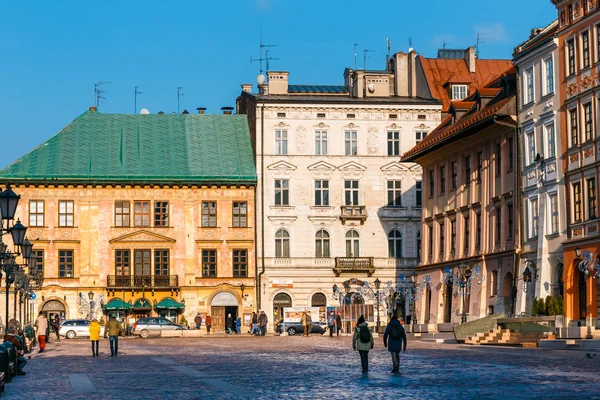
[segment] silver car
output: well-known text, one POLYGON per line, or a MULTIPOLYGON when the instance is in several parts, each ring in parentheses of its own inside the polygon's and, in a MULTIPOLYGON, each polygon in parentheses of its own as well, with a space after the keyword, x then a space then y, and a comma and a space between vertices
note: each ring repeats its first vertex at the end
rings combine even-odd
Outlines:
MULTIPOLYGON (((76 337, 90 337, 89 329, 90 321, 83 319, 75 319, 73 320, 65 320, 60 324, 59 329, 59 335, 65 337, 69 339, 73 339, 76 337)), ((104 326, 101 326, 100 336, 104 335, 104 326)))
POLYGON ((150 336, 160 336, 162 331, 170 331, 181 330, 185 329, 183 325, 176 324, 164 318, 156 317, 151 317, 147 318, 141 318, 133 325, 132 330, 132 335, 138 335, 143 338, 146 338, 150 336))

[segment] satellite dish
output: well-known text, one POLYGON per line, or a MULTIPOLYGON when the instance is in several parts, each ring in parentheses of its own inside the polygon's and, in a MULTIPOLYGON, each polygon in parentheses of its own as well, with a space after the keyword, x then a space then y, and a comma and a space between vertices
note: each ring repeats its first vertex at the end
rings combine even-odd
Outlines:
POLYGON ((257 82, 260 86, 261 85, 265 84, 266 80, 266 79, 265 75, 261 74, 260 73, 257 77, 257 82))
POLYGON ((146 115, 150 114, 149 110, 145 108, 143 108, 140 110, 140 114, 145 115, 146 115))

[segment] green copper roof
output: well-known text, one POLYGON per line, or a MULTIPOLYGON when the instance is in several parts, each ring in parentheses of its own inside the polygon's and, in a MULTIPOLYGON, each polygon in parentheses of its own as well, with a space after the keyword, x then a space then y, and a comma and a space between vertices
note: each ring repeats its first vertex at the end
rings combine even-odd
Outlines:
POLYGON ((0 172, 0 180, 6 180, 107 182, 200 183, 253 183, 257 180, 247 119, 245 115, 152 114, 148 115, 104 114, 94 111, 87 111, 53 137, 0 172))

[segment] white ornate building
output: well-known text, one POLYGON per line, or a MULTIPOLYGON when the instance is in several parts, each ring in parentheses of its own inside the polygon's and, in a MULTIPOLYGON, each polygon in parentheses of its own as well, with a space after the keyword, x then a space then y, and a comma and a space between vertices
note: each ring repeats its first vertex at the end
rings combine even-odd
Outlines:
MULTIPOLYGON (((417 164, 400 162, 400 157, 440 123, 441 103, 437 100, 416 97, 416 83, 409 84, 406 72, 411 61, 414 65, 414 53, 393 55, 387 71, 345 70, 345 86, 293 85, 288 83, 288 72, 268 71, 268 81, 259 87, 259 94, 251 93, 252 85, 242 85, 242 93, 238 100, 238 112, 248 115, 255 148, 258 179, 257 198, 257 304, 274 320, 280 315, 282 306, 337 306, 341 303, 334 295, 332 286, 347 287, 346 293, 353 293, 361 282, 394 282, 402 275, 411 276, 418 261, 420 244, 421 196, 421 169, 417 164)), ((388 322, 382 305, 380 312, 382 325, 388 322)), ((375 304, 372 298, 365 303, 375 304)))

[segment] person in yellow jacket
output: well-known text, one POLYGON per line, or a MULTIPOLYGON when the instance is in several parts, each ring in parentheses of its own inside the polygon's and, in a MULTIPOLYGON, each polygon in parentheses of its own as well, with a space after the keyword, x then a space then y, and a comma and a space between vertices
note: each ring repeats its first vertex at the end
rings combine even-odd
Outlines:
POLYGON ((98 352, 99 342, 101 330, 101 326, 98 320, 97 319, 93 319, 90 324, 89 327, 90 338, 92 350, 92 355, 94 356, 98 356, 98 352))

